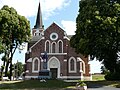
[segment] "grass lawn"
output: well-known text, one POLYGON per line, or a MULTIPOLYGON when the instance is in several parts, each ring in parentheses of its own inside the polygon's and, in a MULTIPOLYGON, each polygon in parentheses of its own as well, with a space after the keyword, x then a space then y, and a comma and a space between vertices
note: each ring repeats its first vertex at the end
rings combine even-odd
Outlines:
POLYGON ((92 80, 94 81, 98 81, 105 80, 104 76, 106 76, 101 74, 102 75, 95 74, 97 75, 92 75, 92 80))
POLYGON ((40 82, 40 80, 27 80, 23 81, 9 81, 5 82, 7 81, 0 82, 1 84, 0 85, 0 89, 26 89, 24 90, 29 89, 27 90, 32 89, 40 90, 38 89, 41 88, 41 90, 42 90, 43 87, 44 89, 45 90, 55 90, 53 89, 57 90, 55 89, 60 90, 67 88, 68 87, 75 86, 76 83, 65 82, 61 80, 48 80, 45 82, 40 82))
POLYGON ((106 81, 104 77, 104 75, 93 75, 92 78, 94 80, 90 81, 86 81, 87 85, 90 85, 88 86, 92 85, 99 84, 103 86, 111 86, 115 87, 120 88, 120 81, 106 81))
MULTIPOLYGON (((45 82, 40 82, 40 80, 26 80, 24 81, 0 81, 0 90, 3 89, 7 89, 11 90, 9 89, 14 90, 18 89, 31 90, 66 90, 64 89, 69 90, 68 88, 75 88, 76 82, 65 82, 61 80, 48 80, 45 82)), ((88 86, 89 87, 93 86, 97 84, 101 85, 102 86, 112 86, 120 88, 120 81, 106 81, 103 77, 105 76, 101 75, 103 76, 100 75, 96 76, 98 75, 93 75, 93 81, 85 81, 85 82, 88 86)))

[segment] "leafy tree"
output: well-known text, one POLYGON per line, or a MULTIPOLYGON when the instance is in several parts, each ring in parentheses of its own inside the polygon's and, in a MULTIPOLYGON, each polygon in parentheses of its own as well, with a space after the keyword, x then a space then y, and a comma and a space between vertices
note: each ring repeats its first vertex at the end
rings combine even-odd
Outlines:
POLYGON ((24 64, 21 63, 23 62, 18 62, 14 64, 14 68, 16 77, 21 75, 24 71, 24 64))
POLYGON ((3 43, 2 44, 2 39, 0 37, 0 54, 1 54, 5 51, 5 47, 3 43))
POLYGON ((3 6, 0 10, 0 33, 1 31, 0 36, 2 39, 2 43, 4 44, 5 48, 4 56, 6 59, 5 75, 6 75, 8 70, 8 66, 10 65, 10 77, 12 74, 12 59, 15 52, 18 47, 23 43, 28 41, 30 37, 30 25, 28 20, 23 16, 19 15, 15 9, 11 7, 9 7, 7 5, 3 6))
POLYGON ((105 67, 112 73, 120 72, 120 71, 118 67, 120 66, 117 64, 119 55, 120 47, 120 0, 81 0, 79 4, 79 8, 80 7, 78 16, 76 20, 76 28, 77 26, 76 34, 72 37, 70 42, 72 47, 74 47, 75 48, 77 53, 81 53, 86 56, 89 55, 90 55, 91 59, 97 58, 97 60, 102 61, 105 67))
POLYGON ((101 66, 101 74, 107 74, 109 71, 104 67, 106 66, 101 66))

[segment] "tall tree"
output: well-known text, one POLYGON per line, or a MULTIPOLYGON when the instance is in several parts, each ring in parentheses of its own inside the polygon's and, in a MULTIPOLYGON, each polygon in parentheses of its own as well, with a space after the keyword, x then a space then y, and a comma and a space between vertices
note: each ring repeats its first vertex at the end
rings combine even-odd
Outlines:
MULTIPOLYGON (((4 53, 5 51, 5 47, 3 43, 2 44, 2 39, 0 37, 0 54, 4 53)), ((5 64, 5 60, 6 61, 4 57, 2 57, 1 60, 3 61, 3 65, 0 67, 1 69, 0 78, 2 79, 3 72, 5 64)))
POLYGON ((76 34, 72 37, 70 42, 72 47, 76 48, 76 52, 81 53, 86 56, 89 55, 90 55, 91 59, 93 59, 96 57, 99 61, 103 61, 103 63, 105 66, 111 73, 120 72, 120 70, 118 70, 118 65, 117 63, 119 55, 118 56, 120 49, 120 1, 118 0, 81 0, 79 4, 79 8, 80 7, 78 16, 76 20, 76 28, 77 26, 76 34))
POLYGON ((28 20, 23 16, 19 15, 15 9, 11 7, 9 7, 7 5, 3 6, 0 10, 0 33, 1 31, 0 36, 2 38, 2 42, 5 46, 5 53, 4 53, 6 60, 7 58, 6 63, 6 67, 5 74, 7 73, 9 64, 10 64, 10 75, 12 75, 12 59, 15 52, 18 47, 19 46, 23 43, 28 41, 30 37, 30 25, 28 20))
POLYGON ((2 39, 0 37, 0 54, 1 54, 5 51, 5 47, 3 43, 2 44, 2 39))

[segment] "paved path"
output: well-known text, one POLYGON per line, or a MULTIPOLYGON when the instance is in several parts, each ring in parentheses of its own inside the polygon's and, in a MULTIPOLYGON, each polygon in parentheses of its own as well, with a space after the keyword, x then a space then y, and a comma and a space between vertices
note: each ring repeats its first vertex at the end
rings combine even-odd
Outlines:
POLYGON ((120 90, 120 88, 117 88, 106 86, 102 87, 94 88, 88 88, 88 90, 120 90))
POLYGON ((89 85, 91 84, 88 85, 88 90, 120 90, 120 88, 117 88, 109 86, 105 86, 100 84, 95 83, 93 84, 89 85))

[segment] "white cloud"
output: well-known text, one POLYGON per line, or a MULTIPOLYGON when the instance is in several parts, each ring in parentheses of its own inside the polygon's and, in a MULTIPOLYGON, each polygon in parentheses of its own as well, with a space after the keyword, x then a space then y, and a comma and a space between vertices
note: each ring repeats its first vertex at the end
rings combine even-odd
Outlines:
MULTIPOLYGON (((4 6, 2 5, 7 5, 11 7, 14 7, 17 11, 18 13, 27 17, 35 16, 37 12, 39 0, 0 0, 0 8, 4 6)), ((52 15, 55 14, 56 10, 59 10, 64 7, 68 5, 70 5, 68 4, 72 1, 70 0, 40 0, 42 11, 42 12, 45 16, 45 18, 47 18, 52 15)))
MULTIPOLYGON (((10 7, 14 7, 17 11, 18 13, 27 17, 29 17, 35 15, 35 10, 37 7, 35 7, 36 2, 34 1, 36 0, 1 0, 2 3, 0 4, 0 8, 4 5, 8 5, 10 7)), ((38 4, 36 5, 38 6, 38 4)))
POLYGON ((62 24, 65 31, 66 31, 67 35, 74 35, 76 30, 76 23, 73 21, 68 21, 62 20, 61 23, 62 24))
POLYGON ((56 11, 59 10, 64 7, 70 4, 71 0, 44 0, 42 6, 43 4, 42 9, 43 7, 43 12, 45 16, 45 20, 46 19, 50 16, 54 14, 55 14, 56 11))

